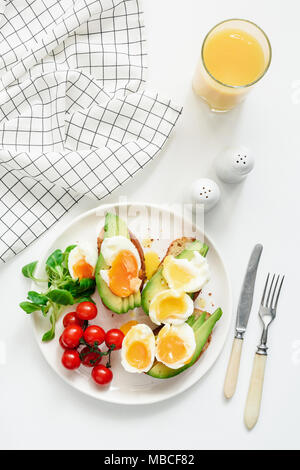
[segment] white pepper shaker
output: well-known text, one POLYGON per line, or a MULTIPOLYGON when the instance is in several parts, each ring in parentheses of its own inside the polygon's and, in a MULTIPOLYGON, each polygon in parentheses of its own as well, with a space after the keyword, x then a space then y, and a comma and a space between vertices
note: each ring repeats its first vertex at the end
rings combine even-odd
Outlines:
POLYGON ((191 197, 193 204, 203 204, 205 212, 209 211, 216 205, 220 198, 220 191, 219 187, 216 182, 210 179, 206 178, 202 178, 195 181, 192 185, 191 193, 191 197))
POLYGON ((238 183, 245 179, 247 175, 251 172, 254 166, 254 159, 252 154, 249 149, 243 146, 238 147, 232 147, 227 149, 223 152, 218 155, 215 162, 215 166, 217 175, 221 180, 227 183, 238 183))

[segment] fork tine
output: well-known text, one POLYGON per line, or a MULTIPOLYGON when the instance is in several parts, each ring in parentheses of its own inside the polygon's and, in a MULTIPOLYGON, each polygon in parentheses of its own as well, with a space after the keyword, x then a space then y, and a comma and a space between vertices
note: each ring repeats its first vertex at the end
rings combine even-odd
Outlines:
POLYGON ((269 279, 270 273, 268 273, 264 288, 264 289, 261 301, 261 305, 265 304, 264 303, 264 300, 265 296, 268 283, 269 279))
POLYGON ((278 275, 276 281, 273 292, 270 305, 271 309, 274 304, 274 300, 277 287, 280 276, 281 275, 278 275))
POLYGON ((279 298, 280 293, 282 286, 285 276, 284 274, 281 281, 281 282, 279 286, 279 287, 275 303, 274 309, 276 310, 279 298))
POLYGON ((274 283, 275 275, 275 273, 272 278, 271 284, 269 290, 267 299, 266 304, 267 308, 269 305, 269 301, 272 289, 273 283, 274 283))

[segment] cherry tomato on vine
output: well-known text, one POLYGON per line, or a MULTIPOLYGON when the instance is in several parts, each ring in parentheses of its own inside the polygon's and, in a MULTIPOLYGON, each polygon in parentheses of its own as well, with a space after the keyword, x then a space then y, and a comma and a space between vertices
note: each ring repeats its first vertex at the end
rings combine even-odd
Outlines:
POLYGON ((92 377, 95 382, 100 385, 105 385, 111 382, 112 378, 113 378, 113 374, 110 368, 105 367, 105 366, 101 364, 96 366, 95 366, 92 371, 92 377))
POLYGON ((112 329, 108 331, 107 330, 105 337, 105 341, 107 346, 110 347, 110 346, 115 345, 115 346, 114 350, 118 350, 121 349, 123 340, 124 339, 124 335, 122 331, 118 329, 112 329))
POLYGON ((81 327, 77 325, 69 325, 63 332, 61 336, 61 343, 67 347, 67 348, 72 349, 76 348, 79 346, 80 340, 83 336, 83 331, 81 327))
POLYGON ((81 327, 83 327, 84 322, 85 321, 78 318, 76 312, 70 312, 65 315, 63 319, 63 324, 65 328, 68 326, 73 325, 77 325, 81 327))
POLYGON ((105 339, 105 331, 100 326, 94 325, 90 325, 92 326, 88 326, 84 332, 84 340, 91 346, 93 346, 96 341, 100 346, 104 341, 105 339))
POLYGON ((85 301, 86 302, 82 302, 77 306, 76 310, 76 314, 79 319, 84 320, 90 320, 94 319, 97 315, 97 308, 95 304, 91 302, 85 301))
POLYGON ((80 366, 81 362, 79 354, 77 350, 68 349, 64 351, 62 358, 62 363, 64 367, 70 370, 72 370, 76 369, 80 366))
POLYGON ((88 367, 93 367, 97 365, 101 362, 102 357, 96 352, 90 352, 90 351, 89 347, 84 347, 80 353, 80 355, 82 355, 81 363, 85 366, 88 367))

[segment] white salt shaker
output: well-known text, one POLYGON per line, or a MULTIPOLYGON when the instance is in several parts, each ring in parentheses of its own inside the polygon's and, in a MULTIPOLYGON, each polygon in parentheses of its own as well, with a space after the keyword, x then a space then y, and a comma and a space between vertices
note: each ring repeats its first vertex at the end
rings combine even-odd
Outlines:
POLYGON ((220 191, 219 187, 216 182, 210 179, 206 178, 202 178, 195 181, 192 185, 191 193, 191 197, 193 204, 203 204, 205 212, 209 211, 216 205, 220 198, 220 191))
POLYGON ((254 159, 252 153, 246 147, 240 146, 242 147, 232 147, 227 149, 223 152, 218 155, 215 162, 216 173, 221 180, 227 183, 238 183, 245 179, 247 175, 251 172, 254 166, 254 159))

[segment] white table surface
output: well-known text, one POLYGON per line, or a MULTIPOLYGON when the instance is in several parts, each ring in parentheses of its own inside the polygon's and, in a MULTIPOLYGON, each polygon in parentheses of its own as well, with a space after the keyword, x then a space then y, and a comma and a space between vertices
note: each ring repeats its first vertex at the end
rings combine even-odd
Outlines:
POLYGON ((243 185, 233 186, 221 184, 222 198, 220 203, 205 219, 205 228, 221 250, 231 278, 235 310, 249 253, 256 242, 264 243, 264 251, 258 275, 252 315, 245 340, 238 388, 233 400, 226 402, 222 394, 224 377, 232 342, 234 322, 222 355, 208 374, 189 391, 167 402, 143 407, 125 407, 102 403, 82 395, 71 388, 52 372, 41 355, 33 337, 30 319, 17 306, 24 299, 29 285, 21 278, 20 268, 37 257, 60 230, 77 215, 97 205, 90 200, 83 201, 34 244, 0 270, 0 283, 2 296, 0 337, 1 349, 6 348, 6 363, 0 366, 0 447, 24 449, 34 448, 163 449, 299 448, 300 407, 299 403, 300 377, 300 314, 297 304, 299 253, 299 184, 300 164, 299 151, 300 93, 299 22, 300 6, 298 0, 263 2, 259 0, 211 0, 207 2, 196 0, 145 0, 145 18, 148 31, 149 67, 149 86, 184 106, 184 113, 165 151, 135 178, 104 201, 115 202, 119 196, 126 195, 130 200, 162 203, 184 202, 186 187, 197 177, 213 176, 212 163, 215 155, 227 145, 242 144, 251 147, 256 158, 256 168, 243 185), (269 35, 273 48, 273 61, 267 76, 241 107, 225 115, 213 115, 191 91, 191 80, 204 34, 217 22, 230 17, 248 18, 258 23, 269 35), (243 423, 243 412, 255 350, 261 329, 256 313, 267 270, 285 272, 286 280, 280 301, 278 316, 271 328, 261 417, 256 427, 249 433, 243 423))

